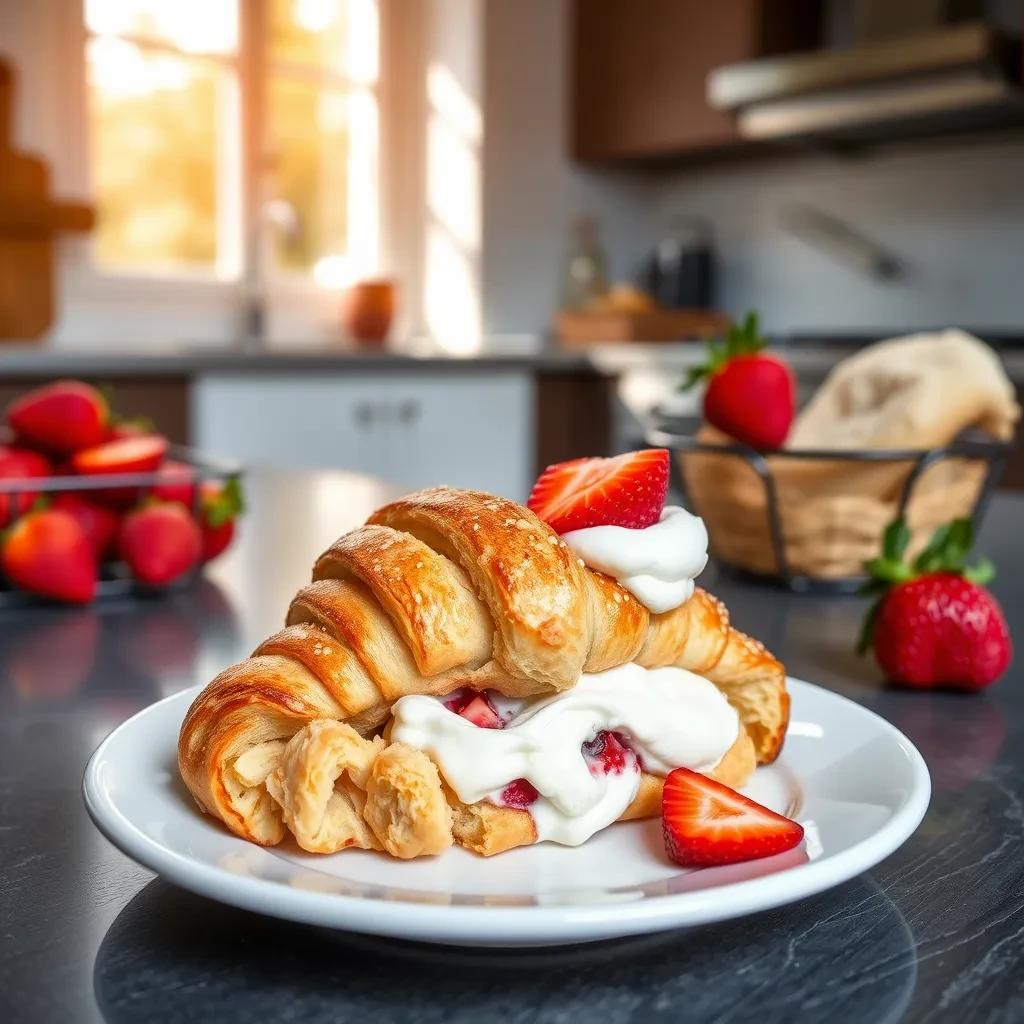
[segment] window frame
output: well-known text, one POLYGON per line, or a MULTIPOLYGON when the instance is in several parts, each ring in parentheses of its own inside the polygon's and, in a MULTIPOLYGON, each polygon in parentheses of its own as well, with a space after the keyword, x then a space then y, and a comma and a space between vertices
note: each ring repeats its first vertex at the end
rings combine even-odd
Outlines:
MULTIPOLYGON (((266 142, 269 127, 265 105, 270 74, 367 94, 376 112, 375 136, 351 147, 350 162, 362 151, 364 181, 372 182, 373 196, 362 195, 358 203, 368 244, 360 252, 349 254, 356 272, 369 275, 378 270, 388 203, 378 169, 385 129, 382 99, 386 93, 384 48, 385 18, 393 25, 398 20, 389 0, 373 1, 378 23, 377 75, 371 80, 361 80, 330 69, 269 58, 265 28, 267 0, 237 0, 239 16, 238 50, 231 53, 192 54, 160 40, 126 34, 116 36, 151 52, 164 52, 192 60, 213 62, 235 70, 239 113, 238 136, 233 141, 241 174, 239 218, 232 226, 230 244, 237 248, 233 277, 182 266, 160 270, 105 268, 93 260, 91 238, 62 240, 59 273, 63 310, 56 334, 75 343, 101 340, 115 346, 154 340, 210 344, 263 342, 278 343, 319 341, 337 334, 337 292, 317 285, 312 274, 274 265, 264 210, 266 142), (109 337, 115 308, 118 325, 109 337)), ((71 190, 92 197, 88 132, 87 41, 100 36, 87 28, 83 0, 43 0, 60 9, 60 27, 52 63, 55 91, 78 99, 65 107, 65 129, 54 164, 75 186, 71 190)), ((354 199, 349 191, 350 226, 354 199)))

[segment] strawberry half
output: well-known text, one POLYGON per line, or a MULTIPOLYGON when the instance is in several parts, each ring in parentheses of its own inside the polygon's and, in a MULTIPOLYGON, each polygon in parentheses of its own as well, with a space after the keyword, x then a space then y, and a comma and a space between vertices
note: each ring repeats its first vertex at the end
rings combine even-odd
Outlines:
POLYGON ((646 449, 609 458, 583 458, 549 466, 535 484, 527 502, 527 506, 559 533, 596 526, 611 525, 640 529, 658 522, 665 503, 669 479, 669 453, 663 449, 646 449))
POLYGON ((142 473, 156 470, 163 460, 168 444, 165 438, 158 435, 147 435, 122 438, 107 442, 75 453, 70 463, 76 472, 84 475, 142 473))
MULTIPOLYGON (((71 460, 72 469, 78 474, 90 476, 152 472, 160 466, 168 445, 166 439, 158 435, 129 437, 107 442, 76 453, 71 460)), ((97 500, 122 507, 133 504, 139 499, 140 489, 133 487, 123 487, 93 491, 93 497, 97 500)))
POLYGON ((662 819, 666 850, 670 860, 687 867, 702 867, 736 863, 778 854, 797 846, 805 833, 801 825, 753 801, 732 789, 688 768, 677 768, 665 780, 662 804, 662 819))

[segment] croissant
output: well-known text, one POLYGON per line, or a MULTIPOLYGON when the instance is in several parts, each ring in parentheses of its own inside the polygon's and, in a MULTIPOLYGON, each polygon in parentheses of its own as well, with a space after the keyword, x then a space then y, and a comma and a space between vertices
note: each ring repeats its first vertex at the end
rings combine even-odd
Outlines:
MULTIPOLYGON (((742 785, 756 764, 776 759, 788 725, 789 703, 783 667, 761 644, 731 627, 723 603, 698 588, 683 606, 653 615, 613 579, 586 568, 554 531, 527 509, 509 500, 480 492, 435 487, 380 508, 366 524, 338 539, 315 563, 312 583, 299 591, 289 607, 285 628, 262 643, 250 658, 223 671, 195 698, 182 723, 178 746, 180 773, 199 806, 244 839, 267 846, 279 843, 289 831, 307 851, 330 852, 352 846, 408 857, 440 852, 454 841, 485 855, 537 840, 529 811, 486 803, 462 804, 423 752, 381 735, 396 699, 411 694, 444 695, 466 687, 520 697, 558 693, 575 685, 582 673, 597 673, 632 661, 646 668, 673 666, 690 670, 715 684, 739 714, 739 737, 714 770, 729 785, 742 785)), ((622 818, 658 814, 662 779, 644 772, 638 794, 622 818)))

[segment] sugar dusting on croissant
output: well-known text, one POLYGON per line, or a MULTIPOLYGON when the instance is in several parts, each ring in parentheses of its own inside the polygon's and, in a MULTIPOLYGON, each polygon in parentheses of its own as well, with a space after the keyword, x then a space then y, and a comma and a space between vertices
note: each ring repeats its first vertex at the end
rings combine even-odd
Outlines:
MULTIPOLYGON (((643 667, 677 666, 704 676, 722 691, 740 716, 741 733, 714 773, 729 785, 742 785, 757 763, 769 763, 778 755, 789 720, 784 668, 760 644, 731 627, 723 604, 700 589, 680 608, 654 616, 613 580, 586 568, 547 525, 515 502, 480 492, 437 488, 413 494, 377 511, 366 525, 342 537, 316 561, 313 583, 298 592, 289 610, 286 628, 264 641, 249 659, 225 670, 198 696, 185 717, 179 739, 180 773, 199 805, 242 837, 264 845, 277 844, 290 832, 307 851, 330 852, 348 847, 382 849, 400 858, 440 852, 455 840, 483 854, 493 853, 536 840, 529 812, 490 804, 462 805, 444 785, 430 759, 420 751, 373 736, 387 721, 393 701, 407 694, 443 695, 464 687, 495 690, 511 698, 555 693, 572 687, 583 672, 598 672, 633 660, 643 667)), ((658 812, 662 780, 644 772, 639 793, 623 817, 644 817, 658 812)))

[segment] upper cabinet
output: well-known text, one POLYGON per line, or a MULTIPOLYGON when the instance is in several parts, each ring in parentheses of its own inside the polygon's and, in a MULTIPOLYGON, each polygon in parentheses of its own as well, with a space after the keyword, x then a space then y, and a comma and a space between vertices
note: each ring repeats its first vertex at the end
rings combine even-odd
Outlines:
POLYGON ((589 0, 575 0, 572 18, 572 156, 581 161, 615 161, 691 155, 727 149, 741 141, 732 116, 712 109, 706 99, 706 77, 711 70, 726 64, 815 47, 820 37, 820 2, 813 0, 589 0))

